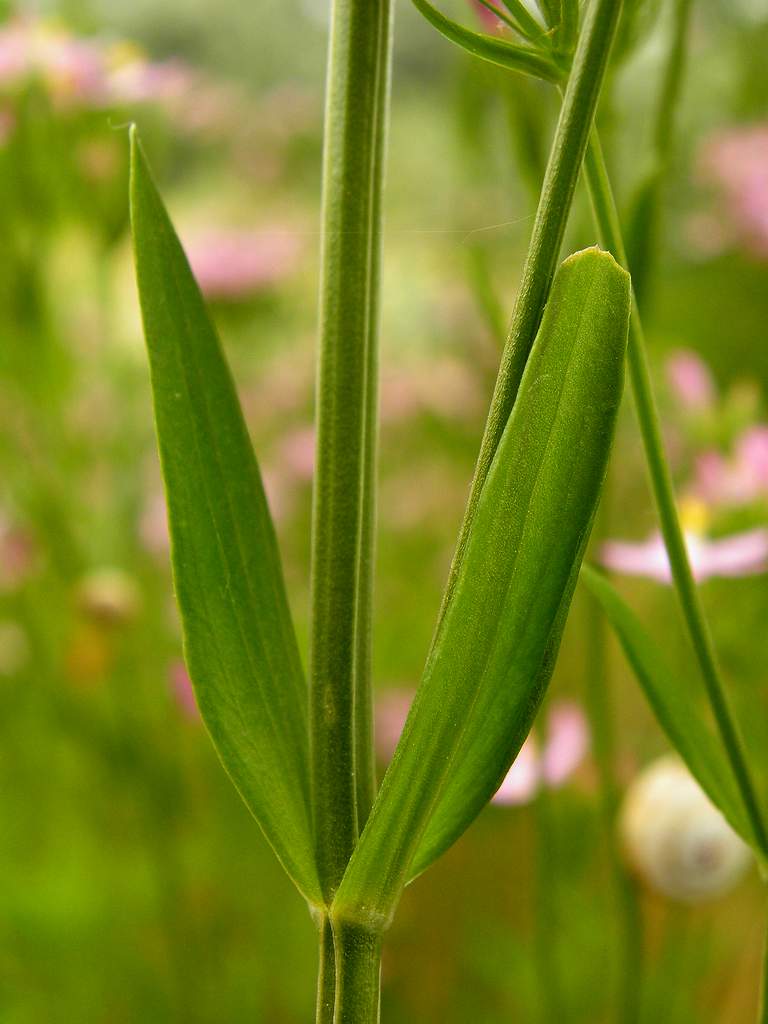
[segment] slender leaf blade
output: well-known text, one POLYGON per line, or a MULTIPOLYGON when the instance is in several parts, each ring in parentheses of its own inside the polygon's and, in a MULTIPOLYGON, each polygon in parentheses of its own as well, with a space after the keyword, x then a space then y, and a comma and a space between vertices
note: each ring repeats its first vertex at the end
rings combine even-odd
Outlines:
POLYGON ((131 212, 137 280, 149 358, 157 435, 168 506, 175 588, 183 625, 186 658, 200 711, 223 764, 290 876, 309 900, 320 901, 312 844, 308 790, 307 691, 286 595, 277 543, 258 468, 229 369, 200 292, 132 128, 131 133, 131 212))
POLYGON ((499 37, 489 36, 476 32, 457 23, 443 14, 427 0, 412 0, 416 8, 442 35, 468 52, 487 61, 508 69, 555 83, 560 82, 563 76, 561 70, 543 53, 533 48, 513 44, 499 37))
POLYGON ((738 834, 754 846, 755 839, 722 745, 699 711, 699 695, 692 677, 682 674, 673 674, 660 653, 658 647, 635 615, 607 578, 588 566, 581 569, 581 578, 600 604, 618 638, 630 665, 662 729, 704 791, 738 834))
POLYGON ((402 737, 334 903, 335 913, 358 913, 363 906, 373 928, 387 921, 412 866, 421 871, 465 829, 496 789, 528 733, 553 666, 570 597, 602 485, 622 388, 630 297, 629 277, 608 254, 593 248, 569 258, 559 269, 511 414, 484 485, 451 600, 447 605, 402 737))

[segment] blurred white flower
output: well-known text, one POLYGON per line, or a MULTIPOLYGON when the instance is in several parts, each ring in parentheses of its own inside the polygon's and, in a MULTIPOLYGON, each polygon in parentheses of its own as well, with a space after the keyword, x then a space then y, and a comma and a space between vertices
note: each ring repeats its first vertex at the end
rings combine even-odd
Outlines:
POLYGON ((715 898, 725 893, 740 880, 751 860, 749 848, 733 831, 699 786, 680 759, 673 754, 655 760, 637 776, 628 788, 619 816, 619 827, 622 843, 631 866, 652 889, 674 900, 693 903, 715 898))

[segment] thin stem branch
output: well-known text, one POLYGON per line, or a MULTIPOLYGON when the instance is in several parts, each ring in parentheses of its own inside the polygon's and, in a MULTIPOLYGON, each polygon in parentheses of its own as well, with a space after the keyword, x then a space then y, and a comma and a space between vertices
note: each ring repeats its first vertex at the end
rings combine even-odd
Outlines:
POLYGON ((317 924, 318 928, 318 968, 315 1024, 333 1024, 334 1016, 335 990, 335 960, 333 934, 331 923, 327 913, 318 914, 317 924))
POLYGON ((768 1024, 768 928, 764 940, 761 977, 760 986, 758 1012, 757 1020, 759 1024, 768 1024))
MULTIPOLYGON (((757 842, 763 852, 768 852, 768 837, 742 742, 720 674, 712 641, 697 588, 694 581, 676 506, 673 485, 664 453, 659 421, 652 390, 641 319, 635 302, 629 330, 628 359, 629 373, 651 486, 670 563, 674 584, 716 723, 757 842)), ((626 266, 626 257, 620 224, 597 132, 593 130, 585 161, 585 173, 602 244, 612 252, 617 260, 626 266)))
POLYGON ((573 197, 622 5, 620 0, 594 0, 589 7, 574 58, 548 163, 507 340, 500 366, 468 501, 438 621, 438 630, 452 596, 482 488, 517 394, 523 371, 541 320, 556 266, 573 197))
POLYGON ((313 808, 318 872, 327 901, 339 882, 358 835, 358 799, 361 791, 369 802, 373 785, 369 705, 369 648, 374 510, 377 333, 382 173, 390 61, 391 0, 334 0, 330 40, 325 135, 320 307, 320 342, 317 400, 317 460, 313 514, 311 662, 310 669, 313 808))
POLYGON ((678 106, 683 82, 692 0, 674 0, 670 38, 662 75, 662 82, 656 102, 652 135, 652 165, 647 178, 640 187, 630 219, 626 245, 635 293, 640 307, 644 308, 651 282, 660 227, 663 190, 669 168, 673 139, 674 116, 678 106))
MULTIPOLYGON (((361 508, 361 538, 357 580, 358 602, 356 622, 355 699, 355 756, 358 827, 362 831, 377 791, 373 734, 372 661, 372 613, 375 558, 377 450, 378 444, 378 346, 375 341, 378 331, 380 296, 380 244, 371 246, 369 318, 369 343, 366 374, 365 420, 363 442, 363 482, 361 508)), ((382 4, 380 16, 386 23, 381 23, 378 38, 379 49, 376 77, 376 122, 373 128, 374 144, 374 160, 372 168, 371 220, 378 233, 382 218, 382 207, 385 155, 391 81, 392 19, 394 9, 388 0, 382 4)))
MULTIPOLYGON (((643 961, 643 923, 635 884, 623 862, 616 830, 616 816, 620 794, 616 773, 616 752, 606 652, 606 622, 594 597, 586 594, 586 633, 587 659, 586 704, 599 783, 599 811, 602 824, 617 916, 618 941, 617 946, 618 968, 616 1020, 624 1024, 636 1024, 640 1017, 640 996, 643 961)), ((606 487, 597 526, 602 536, 605 528, 606 487)))

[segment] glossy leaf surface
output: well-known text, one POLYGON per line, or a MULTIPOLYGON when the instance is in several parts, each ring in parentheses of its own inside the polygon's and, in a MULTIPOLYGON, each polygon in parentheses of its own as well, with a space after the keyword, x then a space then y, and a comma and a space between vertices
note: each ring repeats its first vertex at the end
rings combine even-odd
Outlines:
POLYGON ((168 506, 175 588, 183 625, 186 658, 200 710, 222 762, 289 874, 309 900, 320 900, 312 847, 308 789, 308 739, 306 686, 286 596, 277 544, 258 468, 229 369, 188 262, 151 177, 134 130, 131 134, 131 212, 138 286, 149 357, 157 434, 168 506))
POLYGON ((629 277, 608 254, 592 248, 567 259, 558 272, 517 398, 480 497, 463 562, 402 737, 333 907, 339 915, 364 912, 371 928, 385 925, 410 873, 421 870, 462 833, 495 791, 529 731, 554 663, 565 616, 602 484, 621 395, 629 309, 629 277))
POLYGON ((733 827, 745 840, 754 845, 754 837, 721 743, 700 712, 700 696, 693 677, 684 673, 673 673, 664 660, 657 645, 632 611, 607 578, 585 565, 581 572, 582 580, 600 603, 620 642, 623 650, 664 732, 704 791, 733 827))

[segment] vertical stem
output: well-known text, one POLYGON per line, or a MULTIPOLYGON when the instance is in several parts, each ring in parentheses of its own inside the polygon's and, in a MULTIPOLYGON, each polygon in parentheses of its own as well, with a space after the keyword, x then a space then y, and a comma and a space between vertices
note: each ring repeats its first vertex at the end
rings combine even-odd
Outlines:
POLYGON ((337 970, 334 1024, 378 1024, 380 1017, 380 973, 382 936, 352 922, 335 920, 333 924, 337 970))
POLYGON ((333 1024, 334 1016, 335 986, 335 961, 333 935, 331 923, 327 914, 323 912, 318 918, 318 969, 315 1024, 333 1024))
POLYGON ((768 929, 764 941, 761 978, 760 985, 759 1003, 757 1020, 759 1024, 768 1024, 768 929))
POLYGON ((640 1016, 640 993, 643 961, 642 918, 635 884, 624 866, 616 833, 616 815, 619 799, 619 790, 615 768, 615 740, 610 702, 606 652, 605 619, 592 595, 587 595, 587 665, 586 704, 599 783, 599 805, 618 920, 618 971, 616 1020, 624 1024, 636 1024, 640 1016))
MULTIPOLYGON (((763 852, 768 852, 768 838, 742 742, 721 678, 712 641, 697 588, 694 581, 678 516, 671 477, 664 453, 658 416, 653 396, 640 316, 635 302, 629 332, 628 357, 629 372, 651 485, 678 598, 717 726, 757 842, 763 852)), ((627 266, 620 224, 597 132, 593 131, 585 161, 586 178, 602 243, 612 251, 617 260, 627 266)))
POLYGON ((653 162, 648 178, 640 188, 629 224, 626 245, 635 293, 641 308, 644 307, 654 266, 661 215, 662 193, 669 166, 673 137, 674 115, 678 105, 683 79, 692 0, 674 0, 670 41, 663 70, 662 83, 656 103, 652 138, 653 162))
MULTIPOLYGON (((375 341, 378 331, 380 288, 380 243, 371 250, 371 292, 369 306, 369 335, 373 340, 369 346, 366 373, 365 423, 363 445, 364 468, 361 515, 361 544, 358 571, 358 606, 356 623, 355 712, 356 784, 358 827, 362 830, 375 797, 376 779, 373 733, 373 706, 371 676, 372 650, 372 613, 375 558, 377 448, 378 440, 378 346, 375 341)), ((374 161, 372 171, 372 224, 381 225, 386 139, 391 79, 392 19, 394 7, 386 0, 381 15, 387 22, 381 25, 378 40, 379 49, 376 81, 376 109, 377 125, 374 134, 374 161)))
POLYGON ((310 670, 313 807, 318 870, 326 899, 331 900, 358 836, 358 798, 361 791, 369 801, 373 787, 368 677, 373 533, 377 334, 382 173, 391 45, 391 0, 333 0, 326 108, 320 306, 320 343, 317 397, 317 461, 313 514, 311 663, 310 670))
POLYGON ((620 0, 594 0, 589 6, 575 55, 549 159, 508 336, 479 453, 469 498, 441 608, 438 629, 451 598, 481 491, 515 399, 525 365, 539 326, 557 262, 577 179, 579 174, 622 4, 620 0))
POLYGON ((533 813, 536 835, 536 859, 534 941, 538 970, 538 982, 540 1011, 540 1020, 548 1024, 554 1024, 567 1019, 567 1008, 560 977, 558 961, 558 937, 560 933, 557 908, 558 904, 557 840, 551 795, 543 786, 533 803, 533 813))

